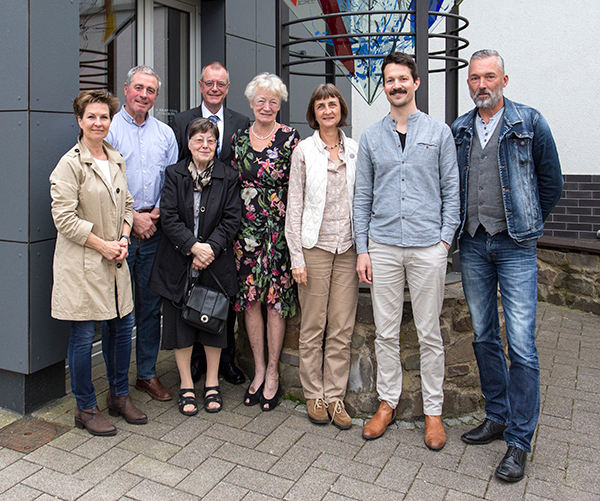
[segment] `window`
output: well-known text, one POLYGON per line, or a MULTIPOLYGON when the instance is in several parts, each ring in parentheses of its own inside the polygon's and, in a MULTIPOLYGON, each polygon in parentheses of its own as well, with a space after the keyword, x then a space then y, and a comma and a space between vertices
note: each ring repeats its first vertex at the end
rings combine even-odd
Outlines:
POLYGON ((162 80, 162 87, 152 112, 156 118, 167 123, 174 114, 190 108, 190 103, 195 101, 197 86, 196 72, 200 65, 197 61, 200 36, 199 29, 199 1, 163 0, 80 0, 80 90, 99 89, 107 90, 123 101, 123 86, 128 70, 138 64, 147 64, 153 67, 162 80))

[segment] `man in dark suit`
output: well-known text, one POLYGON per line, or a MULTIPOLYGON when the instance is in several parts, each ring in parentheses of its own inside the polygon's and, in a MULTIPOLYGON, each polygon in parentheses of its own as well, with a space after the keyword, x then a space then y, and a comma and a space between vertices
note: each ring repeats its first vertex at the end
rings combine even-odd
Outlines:
MULTIPOLYGON (((216 124, 219 130, 219 144, 217 148, 218 159, 230 166, 233 158, 233 151, 231 147, 231 139, 236 130, 249 128, 250 122, 248 117, 224 107, 223 103, 228 93, 230 84, 229 73, 224 65, 219 62, 212 62, 203 67, 199 84, 203 100, 201 105, 193 109, 176 114, 173 118, 171 125, 174 131, 179 148, 179 162, 190 155, 187 135, 190 124, 198 118, 209 118, 216 124)), ((228 322, 228 347, 222 350, 219 371, 226 381, 233 384, 242 384, 245 380, 243 373, 235 364, 235 335, 234 331, 235 313, 232 306, 229 313, 228 322)), ((204 350, 195 346, 192 358, 192 373, 196 380, 205 370, 204 350)))
POLYGON ((187 133, 189 125, 197 118, 211 118, 218 126, 220 135, 219 139, 218 158, 229 166, 233 157, 233 152, 231 148, 231 139, 236 130, 248 128, 250 124, 249 118, 246 116, 224 107, 223 104, 229 90, 229 73, 224 65, 219 62, 213 62, 204 66, 199 83, 203 101, 201 105, 193 109, 176 114, 173 118, 171 126, 174 130, 179 148, 179 161, 190 155, 188 147, 187 133))

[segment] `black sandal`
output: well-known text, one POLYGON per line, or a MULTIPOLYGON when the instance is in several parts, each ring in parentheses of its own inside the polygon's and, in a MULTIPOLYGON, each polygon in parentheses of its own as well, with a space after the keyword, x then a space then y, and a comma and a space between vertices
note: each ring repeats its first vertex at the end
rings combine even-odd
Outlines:
POLYGON ((261 393, 260 399, 261 411, 268 412, 274 409, 278 404, 280 396, 280 387, 279 384, 277 390, 273 398, 269 399, 264 398, 264 393, 261 393), (268 405, 268 407, 264 406, 268 405))
POLYGON ((179 410, 183 415, 190 416, 196 415, 198 412, 198 407, 195 395, 195 389, 179 389, 179 410), (188 405, 193 405, 194 407, 193 411, 185 411, 184 408, 188 405), (184 396, 185 393, 193 393, 193 396, 184 396))
POLYGON ((264 381, 255 393, 250 393, 250 385, 247 389, 245 393, 243 402, 245 406, 254 406, 259 404, 262 394, 264 386, 264 381))
POLYGON ((204 407, 207 412, 212 413, 216 413, 222 410, 222 397, 220 389, 220 386, 206 387, 205 385, 204 390, 204 407), (220 407, 216 408, 211 408, 208 406, 212 403, 218 403, 220 407), (207 395, 207 392, 213 390, 218 393, 207 395))

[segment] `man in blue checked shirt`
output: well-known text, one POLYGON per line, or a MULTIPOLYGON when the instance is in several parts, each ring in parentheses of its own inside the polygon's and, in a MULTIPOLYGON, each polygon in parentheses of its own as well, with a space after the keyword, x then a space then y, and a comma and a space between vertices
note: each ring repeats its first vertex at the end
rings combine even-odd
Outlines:
POLYGON ((414 59, 409 54, 391 53, 384 60, 382 67, 384 91, 390 104, 390 113, 363 133, 358 152, 354 206, 354 226, 356 241, 357 269, 361 282, 372 284, 371 293, 376 330, 377 388, 380 405, 376 414, 363 428, 363 438, 370 440, 381 437, 388 426, 395 420, 402 387, 402 367, 400 357, 399 340, 404 300, 404 286, 408 282, 420 349, 422 393, 425 418, 425 444, 432 450, 441 450, 447 441, 441 417, 443 400, 444 351, 439 322, 443 301, 448 251, 459 223, 459 175, 453 138, 449 126, 418 110, 415 100, 415 93, 420 84, 414 59))
POLYGON ((160 78, 150 66, 133 67, 128 73, 124 88, 126 102, 113 119, 107 139, 125 158, 128 188, 134 199, 134 219, 129 250, 128 262, 135 289, 136 349, 137 377, 136 388, 149 394, 155 399, 163 401, 172 399, 172 395, 156 376, 156 361, 160 343, 160 317, 161 297, 149 289, 148 282, 154 258, 161 235, 160 216, 160 199, 166 167, 177 162, 178 148, 174 133, 170 127, 149 115, 149 111, 153 106, 161 88, 160 78))

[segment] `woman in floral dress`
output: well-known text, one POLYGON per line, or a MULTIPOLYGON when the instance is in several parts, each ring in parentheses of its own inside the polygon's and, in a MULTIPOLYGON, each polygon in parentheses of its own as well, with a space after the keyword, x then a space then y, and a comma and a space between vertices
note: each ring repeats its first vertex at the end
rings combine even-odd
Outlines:
POLYGON ((242 221, 235 245, 236 263, 238 272, 239 290, 236 300, 236 310, 245 312, 245 324, 254 356, 255 375, 244 397, 244 404, 250 406, 260 403, 262 411, 270 411, 277 405, 279 398, 279 385, 278 362, 282 347, 287 316, 296 314, 296 290, 292 278, 289 253, 284 236, 285 218, 291 154, 300 140, 298 132, 289 126, 277 123, 276 118, 282 100, 287 100, 288 93, 285 85, 276 75, 264 73, 255 77, 248 85, 245 92, 255 117, 255 123, 248 129, 238 131, 233 137, 234 164, 239 171, 242 188, 243 210, 242 221), (265 365, 264 324, 261 308, 261 303, 267 306, 267 333, 268 363, 265 365))

